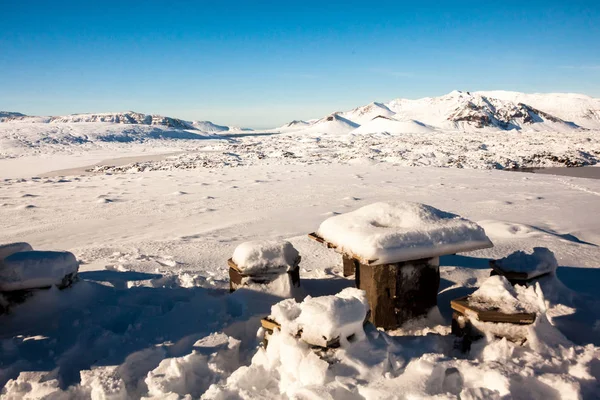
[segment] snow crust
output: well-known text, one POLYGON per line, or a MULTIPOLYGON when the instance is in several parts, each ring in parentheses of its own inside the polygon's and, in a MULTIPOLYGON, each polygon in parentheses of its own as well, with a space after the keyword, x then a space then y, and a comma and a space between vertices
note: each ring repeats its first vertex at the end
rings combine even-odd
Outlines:
POLYGON ((502 270, 508 272, 520 272, 527 273, 529 277, 533 277, 552 272, 555 272, 558 266, 558 263, 553 252, 546 248, 542 247, 534 247, 532 254, 522 251, 518 251, 513 253, 506 257, 496 261, 496 265, 502 270))
POLYGON ((37 288, 60 284, 64 277, 69 274, 77 272, 79 267, 79 263, 73 254, 69 252, 43 251, 21 251, 13 254, 5 258, 2 262, 0 270, 0 291, 8 291, 37 288))
POLYGON ((262 241, 251 241, 242 243, 237 246, 233 254, 232 260, 244 274, 256 274, 262 272, 285 271, 296 268, 299 254, 290 242, 286 241, 272 241, 264 240, 262 241))
POLYGON ((342 346, 348 343, 348 337, 360 337, 364 335, 362 327, 366 317, 369 307, 364 291, 352 288, 346 288, 336 295, 316 297, 307 296, 300 304, 293 299, 287 299, 273 306, 271 310, 271 318, 280 324, 283 331, 294 336, 301 331, 301 338, 307 343, 324 346, 328 342, 335 339, 339 339, 342 346))
POLYGON ((374 203, 348 213, 331 217, 323 222, 318 229, 318 234, 326 240, 336 245, 340 251, 360 258, 365 261, 372 260, 377 264, 381 264, 426 258, 489 247, 493 245, 481 227, 471 221, 424 204, 409 202, 374 203))

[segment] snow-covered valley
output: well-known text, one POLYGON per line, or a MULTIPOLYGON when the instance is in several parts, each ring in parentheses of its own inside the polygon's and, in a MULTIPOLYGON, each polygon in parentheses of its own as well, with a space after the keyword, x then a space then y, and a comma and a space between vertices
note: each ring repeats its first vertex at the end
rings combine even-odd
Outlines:
POLYGON ((80 281, 69 289, 41 291, 0 318, 0 382, 3 398, 192 398, 231 399, 280 398, 390 399, 421 398, 476 399, 597 398, 600 391, 600 299, 596 288, 600 278, 600 180, 507 172, 501 168, 594 165, 600 156, 597 99, 571 97, 571 108, 534 94, 523 100, 507 92, 489 92, 489 104, 456 92, 437 99, 396 101, 288 127, 264 132, 210 128, 179 129, 163 125, 105 122, 11 120, 0 123, 0 219, 0 243, 26 241, 37 249, 72 251, 80 262, 80 281), (494 243, 494 248, 441 257, 438 308, 427 317, 387 334, 367 327, 363 339, 320 359, 293 339, 275 338, 266 350, 259 347, 259 322, 282 298, 265 291, 239 290, 229 295, 228 262, 238 244, 252 240, 288 239, 301 254, 299 297, 333 295, 355 284, 352 278, 343 278, 341 256, 307 238, 325 219, 378 201, 415 200, 465 217, 479 224, 494 243), (505 340, 487 338, 475 343, 469 354, 460 353, 450 332, 451 300, 474 292, 490 276, 489 260, 502 258, 518 250, 530 251, 535 247, 548 247, 559 261, 555 280, 541 282, 547 310, 522 346, 505 340), (465 106, 481 118, 463 118, 453 102, 467 98, 477 107, 465 106), (527 123, 519 114, 541 110, 527 123), (448 115, 460 116, 461 121, 448 121, 448 115), (477 127, 489 119, 491 126, 477 127), (139 158, 103 162, 124 157, 139 158))

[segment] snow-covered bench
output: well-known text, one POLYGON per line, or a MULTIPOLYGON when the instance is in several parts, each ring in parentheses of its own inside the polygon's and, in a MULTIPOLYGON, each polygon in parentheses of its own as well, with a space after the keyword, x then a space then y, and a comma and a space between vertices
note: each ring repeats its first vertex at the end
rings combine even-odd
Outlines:
POLYGON ((14 243, 0 246, 0 294, 3 300, 0 311, 4 311, 12 304, 22 302, 36 290, 41 289, 47 289, 53 286, 63 289, 70 286, 77 278, 79 264, 73 253, 58 251, 35 251, 26 243, 14 243))
POLYGON ((530 255, 523 251, 515 252, 504 258, 497 260, 490 260, 490 266, 492 269, 491 275, 501 275, 507 278, 513 284, 527 284, 541 277, 554 273, 558 267, 558 263, 553 252, 546 248, 542 247, 535 247, 530 255))
POLYGON ((286 299, 272 306, 270 315, 260 321, 264 332, 264 345, 268 343, 269 338, 276 332, 281 332, 299 339, 315 348, 337 348, 351 341, 362 339, 364 335, 363 325, 368 321, 369 307, 365 292, 354 288, 347 288, 335 295, 315 297, 308 296, 299 304, 293 299, 286 299))
POLYGON ((308 236, 343 254, 344 275, 355 274, 356 287, 366 291, 371 309, 371 322, 378 327, 393 329, 411 319, 425 315, 436 304, 440 278, 439 271, 439 256, 492 247, 493 245, 481 227, 475 223, 454 214, 448 213, 424 204, 408 202, 373 203, 349 213, 335 216, 324 221, 316 232, 308 236))
POLYGON ((249 241, 241 244, 236 248, 232 258, 228 260, 230 283, 230 291, 232 292, 241 287, 255 284, 262 285, 268 284, 279 278, 285 279, 284 284, 290 287, 299 287, 300 283, 299 269, 299 265, 301 258, 298 252, 291 243, 284 241, 249 241))
POLYGON ((463 350, 468 350, 472 340, 487 335, 498 337, 504 337, 514 342, 522 343, 526 340, 527 334, 526 326, 535 322, 537 313, 540 309, 538 294, 533 287, 528 287, 520 285, 513 287, 505 277, 498 275, 488 278, 479 289, 469 296, 459 298, 451 301, 451 307, 454 311, 452 325, 452 333, 457 336, 463 338, 463 350))

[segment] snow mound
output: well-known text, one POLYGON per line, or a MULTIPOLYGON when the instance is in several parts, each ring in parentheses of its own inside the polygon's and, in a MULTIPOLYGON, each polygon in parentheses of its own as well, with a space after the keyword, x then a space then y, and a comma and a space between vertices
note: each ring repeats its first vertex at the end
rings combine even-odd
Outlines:
POLYGON ((539 304, 538 296, 533 286, 528 287, 521 285, 515 285, 514 288, 504 276, 496 275, 488 278, 469 298, 469 303, 481 309, 488 310, 497 310, 503 313, 509 314, 520 313, 538 313, 545 308, 539 304))
POLYGON ((336 295, 316 297, 307 296, 302 303, 298 303, 293 299, 287 299, 274 305, 271 310, 271 318, 280 324, 282 331, 294 336, 301 331, 301 337, 305 342, 325 347, 326 343, 332 340, 339 339, 342 347, 348 343, 347 338, 352 337, 358 339, 364 336, 363 326, 369 307, 365 292, 354 288, 346 288, 336 295))
POLYGON ((69 252, 43 251, 24 251, 12 254, 4 259, 0 271, 0 291, 8 291, 28 289, 45 287, 60 284, 65 276, 77 272, 79 267, 78 262, 73 254, 69 252))
POLYGON ((354 134, 366 134, 383 133, 392 134, 415 133, 429 133, 434 132, 434 129, 426 125, 414 120, 400 121, 380 116, 378 116, 349 133, 354 134))
POLYGON ((18 252, 28 251, 32 251, 33 249, 31 245, 27 243, 23 242, 15 242, 17 243, 12 243, 0 245, 0 267, 2 264, 2 260, 11 255, 18 252))
POLYGON ((381 264, 420 259, 490 247, 493 245, 481 227, 475 223, 454 214, 448 213, 424 204, 409 202, 393 202, 391 203, 377 203, 366 206, 349 213, 334 216, 324 221, 318 229, 318 235, 337 246, 341 251, 372 263, 381 264))
POLYGON ((520 239, 540 235, 540 231, 530 226, 522 224, 495 220, 484 220, 478 222, 485 230, 488 235, 494 238, 509 238, 520 239))
POLYGON ((496 261, 496 265, 502 270, 506 272, 521 272, 526 273, 530 276, 533 277, 556 271, 558 264, 554 253, 548 249, 543 247, 535 247, 532 254, 529 254, 523 251, 517 251, 504 258, 496 261))
POLYGON ((198 398, 214 383, 227 376, 239 366, 239 351, 241 342, 222 333, 215 333, 195 343, 193 352, 182 357, 168 358, 161 361, 157 368, 149 372, 145 380, 151 398, 161 399, 176 395, 183 396, 190 395, 194 398, 198 398))
POLYGON ((256 273, 283 270, 289 270, 296 267, 299 255, 298 251, 294 248, 292 244, 286 241, 251 241, 243 243, 236 247, 232 259, 242 273, 251 275, 256 273))

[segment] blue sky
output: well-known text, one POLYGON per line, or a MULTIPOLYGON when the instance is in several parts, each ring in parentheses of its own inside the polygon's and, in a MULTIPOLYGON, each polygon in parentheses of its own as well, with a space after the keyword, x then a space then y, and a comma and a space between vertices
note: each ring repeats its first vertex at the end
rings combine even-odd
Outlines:
POLYGON ((500 89, 533 92, 580 92, 600 98, 600 1, 535 1, 461 2, 439 1, 233 1, 64 1, 0 0, 0 110, 18 111, 33 115, 53 115, 73 113, 130 110, 260 128, 275 126, 293 119, 308 119, 375 101, 387 101, 396 97, 415 98, 440 95, 455 90, 485 90, 500 89))

